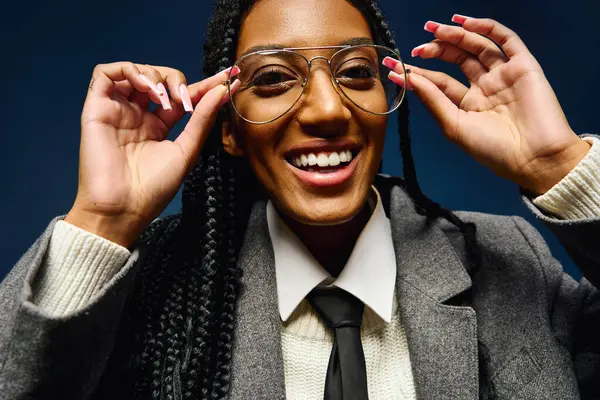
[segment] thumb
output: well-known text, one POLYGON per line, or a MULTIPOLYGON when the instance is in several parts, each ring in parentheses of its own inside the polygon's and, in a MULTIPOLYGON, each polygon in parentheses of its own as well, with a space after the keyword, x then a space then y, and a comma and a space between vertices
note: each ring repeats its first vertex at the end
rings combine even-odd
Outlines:
POLYGON ((202 98, 196 106, 189 121, 174 142, 180 147, 186 161, 186 165, 192 165, 194 160, 196 160, 203 145, 214 124, 219 110, 227 93, 227 87, 223 85, 217 85, 207 92, 202 98))
POLYGON ((408 75, 408 80, 413 89, 412 91, 415 93, 421 102, 436 120, 444 132, 451 133, 455 126, 457 114, 460 110, 442 91, 437 85, 425 77, 417 73, 413 72, 408 75))

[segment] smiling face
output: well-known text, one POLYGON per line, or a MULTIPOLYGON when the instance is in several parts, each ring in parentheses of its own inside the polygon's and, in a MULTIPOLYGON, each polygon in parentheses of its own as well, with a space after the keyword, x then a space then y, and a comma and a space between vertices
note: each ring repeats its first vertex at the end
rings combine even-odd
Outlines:
MULTIPOLYGON (((300 99, 291 110, 277 120, 261 125, 248 123, 232 112, 232 120, 223 124, 223 143, 229 154, 245 156, 258 179, 278 209, 298 222, 313 225, 332 225, 350 220, 363 208, 371 185, 380 164, 383 150, 387 117, 368 113, 358 108, 337 91, 331 79, 331 73, 325 59, 315 59, 312 64, 309 83, 300 99), (319 163, 311 168, 307 164, 315 158, 319 163)), ((290 47, 332 46, 358 38, 373 38, 369 26, 361 12, 345 0, 261 0, 249 11, 240 28, 236 58, 255 46, 278 44, 290 47)), ((331 57, 336 50, 300 50, 307 59, 318 56, 331 57)), ((239 104, 250 108, 253 104, 239 104)))

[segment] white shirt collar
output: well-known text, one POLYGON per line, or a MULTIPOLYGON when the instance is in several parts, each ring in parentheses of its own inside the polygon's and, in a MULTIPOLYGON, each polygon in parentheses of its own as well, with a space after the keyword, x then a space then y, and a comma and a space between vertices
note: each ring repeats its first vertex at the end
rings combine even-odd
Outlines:
POLYGON ((389 221, 386 217, 378 191, 372 186, 372 194, 377 198, 374 208, 370 197, 369 202, 373 211, 371 216, 357 240, 354 248, 344 268, 337 279, 333 279, 280 217, 271 201, 267 202, 267 222, 274 251, 279 311, 282 320, 286 321, 295 309, 311 290, 325 280, 331 281, 334 285, 347 291, 361 300, 386 322, 391 322, 394 291, 397 268, 389 221))

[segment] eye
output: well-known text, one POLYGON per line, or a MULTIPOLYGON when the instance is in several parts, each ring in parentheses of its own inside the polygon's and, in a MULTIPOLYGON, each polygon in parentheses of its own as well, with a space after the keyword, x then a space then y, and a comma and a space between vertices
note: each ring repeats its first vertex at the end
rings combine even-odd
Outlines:
POLYGON ((279 67, 263 68, 255 74, 247 86, 252 92, 256 96, 265 98, 278 96, 283 94, 292 89, 299 84, 299 80, 297 76, 287 69, 279 67))
POLYGON ((296 81, 297 78, 291 74, 291 72, 278 69, 272 69, 263 70, 257 73, 250 82, 249 87, 256 86, 260 87, 278 85, 287 82, 292 81, 296 81))
POLYGON ((362 79, 373 78, 377 76, 376 72, 370 65, 366 64, 360 64, 362 65, 357 65, 346 68, 341 72, 341 77, 349 79, 362 79))

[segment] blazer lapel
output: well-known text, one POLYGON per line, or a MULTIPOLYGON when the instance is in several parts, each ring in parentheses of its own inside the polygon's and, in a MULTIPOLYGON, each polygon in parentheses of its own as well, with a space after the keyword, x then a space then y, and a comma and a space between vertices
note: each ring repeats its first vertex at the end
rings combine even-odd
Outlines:
POLYGON ((229 399, 285 399, 285 391, 284 370, 280 334, 281 321, 278 311, 274 256, 266 218, 266 202, 260 201, 254 205, 245 234, 245 238, 238 259, 238 264, 241 268, 242 274, 236 316, 231 366, 231 377, 229 399))
POLYGON ((472 308, 443 304, 448 300, 470 288, 472 282, 445 233, 435 223, 427 224, 425 218, 414 211, 414 203, 403 189, 396 186, 391 191, 389 214, 398 267, 397 282, 397 295, 399 310, 407 337, 414 381, 418 399, 478 399, 477 322, 475 312, 472 308))

